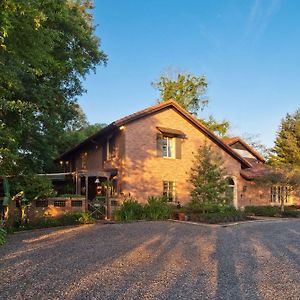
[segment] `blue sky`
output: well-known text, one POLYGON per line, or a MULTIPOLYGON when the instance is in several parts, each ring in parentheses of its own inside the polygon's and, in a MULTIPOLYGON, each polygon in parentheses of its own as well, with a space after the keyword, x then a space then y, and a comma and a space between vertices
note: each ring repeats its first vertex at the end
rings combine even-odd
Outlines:
POLYGON ((159 93, 150 85, 162 74, 174 71, 182 71, 206 76, 209 84, 207 94, 210 101, 209 105, 200 116, 204 117, 211 114, 219 120, 228 119, 232 124, 231 135, 259 134, 259 140, 268 146, 272 146, 281 119, 289 112, 294 112, 300 105, 299 85, 300 71, 300 1, 294 0, 281 1, 277 0, 158 0, 95 0, 94 16, 97 27, 96 33, 101 39, 101 47, 109 57, 108 65, 98 67, 96 74, 91 74, 86 78, 84 85, 88 92, 78 99, 90 122, 109 123, 118 118, 156 103, 159 93))

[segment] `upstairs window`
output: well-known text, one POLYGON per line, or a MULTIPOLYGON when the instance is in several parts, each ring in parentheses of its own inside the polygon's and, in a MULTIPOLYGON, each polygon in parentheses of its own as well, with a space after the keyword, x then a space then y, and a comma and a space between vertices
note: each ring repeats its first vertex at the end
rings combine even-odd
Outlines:
POLYGON ((115 153, 115 138, 113 136, 109 136, 107 139, 106 143, 105 156, 105 160, 110 160, 114 157, 115 153))
POLYGON ((168 202, 174 202, 176 200, 175 196, 176 198, 175 182, 173 181, 163 181, 163 196, 165 196, 166 197, 168 202))
POLYGON ((277 203, 279 204, 283 202, 286 203, 290 202, 289 201, 290 188, 287 186, 272 186, 271 189, 271 203, 277 203))
POLYGON ((162 141, 162 151, 163 157, 168 158, 175 158, 175 138, 173 137, 163 136, 162 141))

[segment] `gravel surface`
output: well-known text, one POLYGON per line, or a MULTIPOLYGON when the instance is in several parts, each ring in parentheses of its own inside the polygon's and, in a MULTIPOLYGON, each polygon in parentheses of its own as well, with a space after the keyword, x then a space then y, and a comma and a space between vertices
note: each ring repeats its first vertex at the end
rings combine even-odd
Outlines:
POLYGON ((201 226, 168 222, 142 222, 126 224, 92 225, 55 229, 40 230, 9 235, 7 244, 0 248, 0 299, 214 299, 273 299, 300 299, 300 221, 296 220, 286 221, 275 221, 251 223, 228 227, 212 226, 201 226))

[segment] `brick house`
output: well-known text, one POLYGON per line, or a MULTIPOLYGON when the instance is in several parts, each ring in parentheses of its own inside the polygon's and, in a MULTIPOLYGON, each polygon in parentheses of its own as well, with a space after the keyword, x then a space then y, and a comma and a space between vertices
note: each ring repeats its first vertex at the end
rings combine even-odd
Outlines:
POLYGON ((285 187, 256 186, 252 180, 265 169, 264 158, 240 138, 221 139, 214 134, 193 116, 175 102, 171 100, 153 106, 118 120, 112 123, 100 131, 60 156, 57 161, 73 174, 76 185, 76 194, 85 194, 88 200, 92 200, 102 189, 101 182, 110 181, 111 185, 110 198, 117 200, 130 196, 142 202, 146 202, 149 196, 166 195, 170 201, 179 201, 183 204, 189 201, 191 187, 188 181, 189 173, 193 163, 194 154, 200 146, 206 143, 223 159, 232 192, 232 202, 235 207, 242 207, 248 205, 262 205, 279 204, 281 197, 286 197, 287 204, 293 204, 293 199, 287 197, 285 187))

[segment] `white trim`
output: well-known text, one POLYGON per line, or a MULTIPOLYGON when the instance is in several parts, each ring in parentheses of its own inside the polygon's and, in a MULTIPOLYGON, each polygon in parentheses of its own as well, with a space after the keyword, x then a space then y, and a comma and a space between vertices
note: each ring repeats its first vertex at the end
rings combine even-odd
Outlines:
MULTIPOLYGON (((232 179, 234 183, 233 188, 233 205, 237 210, 238 206, 238 189, 237 180, 236 176, 230 175, 226 175, 225 178, 230 178, 232 179)), ((230 186, 232 186, 231 184, 230 186)))

